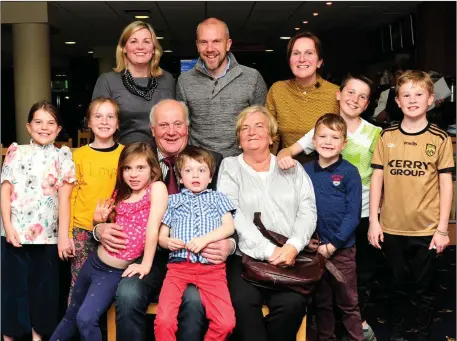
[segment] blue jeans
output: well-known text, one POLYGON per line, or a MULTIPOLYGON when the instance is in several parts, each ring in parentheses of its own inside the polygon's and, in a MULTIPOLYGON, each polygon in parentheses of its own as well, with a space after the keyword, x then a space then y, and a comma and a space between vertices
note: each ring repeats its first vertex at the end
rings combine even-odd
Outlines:
MULTIPOLYGON (((116 337, 118 341, 131 341, 129 340, 141 341, 145 340, 146 326, 146 313, 148 305, 152 302, 157 302, 158 298, 167 269, 168 252, 162 251, 157 251, 154 260, 150 273, 140 280, 138 276, 123 278, 118 287, 115 300, 116 310, 116 337)), ((206 330, 207 324, 205 311, 201 303, 200 294, 195 286, 191 285, 184 292, 183 299, 178 316, 178 328, 177 337, 178 341, 201 341, 206 330)))
POLYGON ((72 294, 70 304, 63 319, 60 323, 49 341, 64 341, 71 340, 79 331, 82 341, 102 341, 102 337, 99 325, 99 320, 113 302, 115 293, 122 274, 124 270, 111 267, 102 262, 99 258, 96 251, 91 253, 81 269, 75 283, 72 294))

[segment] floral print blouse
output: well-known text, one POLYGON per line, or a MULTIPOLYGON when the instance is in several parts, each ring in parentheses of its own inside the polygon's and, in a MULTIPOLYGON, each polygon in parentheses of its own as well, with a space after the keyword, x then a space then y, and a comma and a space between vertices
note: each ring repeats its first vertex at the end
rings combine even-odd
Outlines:
MULTIPOLYGON (((30 145, 20 145, 13 143, 8 149, 1 172, 1 183, 7 181, 12 184, 11 201, 11 225, 18 233, 22 244, 57 244, 58 228, 58 189, 65 183, 75 183, 75 169, 70 149, 65 146, 58 150, 53 144, 42 146, 38 145, 31 140, 30 145)), ((6 235, 2 227, 2 236, 6 235)))

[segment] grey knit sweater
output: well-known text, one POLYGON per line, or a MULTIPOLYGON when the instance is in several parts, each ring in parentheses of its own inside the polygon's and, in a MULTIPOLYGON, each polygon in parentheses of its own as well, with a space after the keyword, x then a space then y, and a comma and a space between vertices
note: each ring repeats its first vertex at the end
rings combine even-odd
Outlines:
POLYGON ((200 57, 194 68, 187 72, 182 73, 178 79, 176 91, 177 99, 183 101, 188 105, 190 114, 190 144, 200 146, 221 153, 224 157, 235 156, 241 153, 236 141, 236 133, 235 128, 237 115, 248 106, 256 104, 264 105, 266 100, 267 88, 263 78, 257 70, 238 64, 233 54, 229 53, 230 61, 230 66, 225 76, 216 80, 203 69, 203 62, 200 57))

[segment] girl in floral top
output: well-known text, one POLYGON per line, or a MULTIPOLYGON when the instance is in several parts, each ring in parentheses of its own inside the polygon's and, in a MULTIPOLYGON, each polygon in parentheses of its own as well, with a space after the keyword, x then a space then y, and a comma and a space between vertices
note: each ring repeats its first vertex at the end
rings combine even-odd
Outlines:
POLYGON ((32 138, 29 145, 20 145, 13 143, 9 148, 2 168, 1 179, 1 213, 3 225, 1 241, 2 247, 2 284, 1 288, 2 306, 2 330, 5 341, 10 341, 31 333, 33 341, 41 340, 41 334, 50 335, 57 324, 58 300, 59 265, 57 255, 63 259, 74 256, 74 246, 68 237, 68 229, 70 214, 70 197, 75 177, 75 170, 70 149, 66 146, 59 149, 53 145, 54 141, 61 129, 61 123, 57 108, 49 102, 43 101, 33 105, 30 110, 26 127, 32 138))
POLYGON ((101 243, 97 250, 91 253, 81 269, 75 283, 72 294, 70 304, 63 319, 49 341, 61 341, 72 340, 78 330, 82 341, 101 341, 102 337, 98 322, 101 316, 113 302, 118 283, 124 277, 139 274, 140 279, 149 273, 152 265, 157 245, 159 228, 168 203, 168 195, 166 187, 163 182, 159 181, 162 177, 159 163, 151 146, 146 143, 138 142, 126 146, 121 153, 118 166, 116 187, 114 199, 106 200, 96 205, 93 218, 94 222, 106 222, 107 218, 120 225, 127 236, 127 243, 126 248, 117 253, 108 252, 101 243), (135 261, 143 254, 142 260, 135 261))

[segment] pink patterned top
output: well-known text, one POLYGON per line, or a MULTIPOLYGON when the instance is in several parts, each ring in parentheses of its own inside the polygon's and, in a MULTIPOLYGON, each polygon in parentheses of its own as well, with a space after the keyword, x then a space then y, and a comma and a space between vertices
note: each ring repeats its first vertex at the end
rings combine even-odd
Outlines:
POLYGON ((131 203, 123 201, 119 202, 116 208, 116 223, 123 227, 123 232, 127 234, 127 245, 126 249, 120 250, 119 253, 112 253, 105 249, 110 255, 123 260, 132 260, 141 256, 144 250, 146 234, 146 229, 150 211, 151 204, 150 197, 151 184, 147 188, 145 193, 141 199, 135 202, 131 203))

